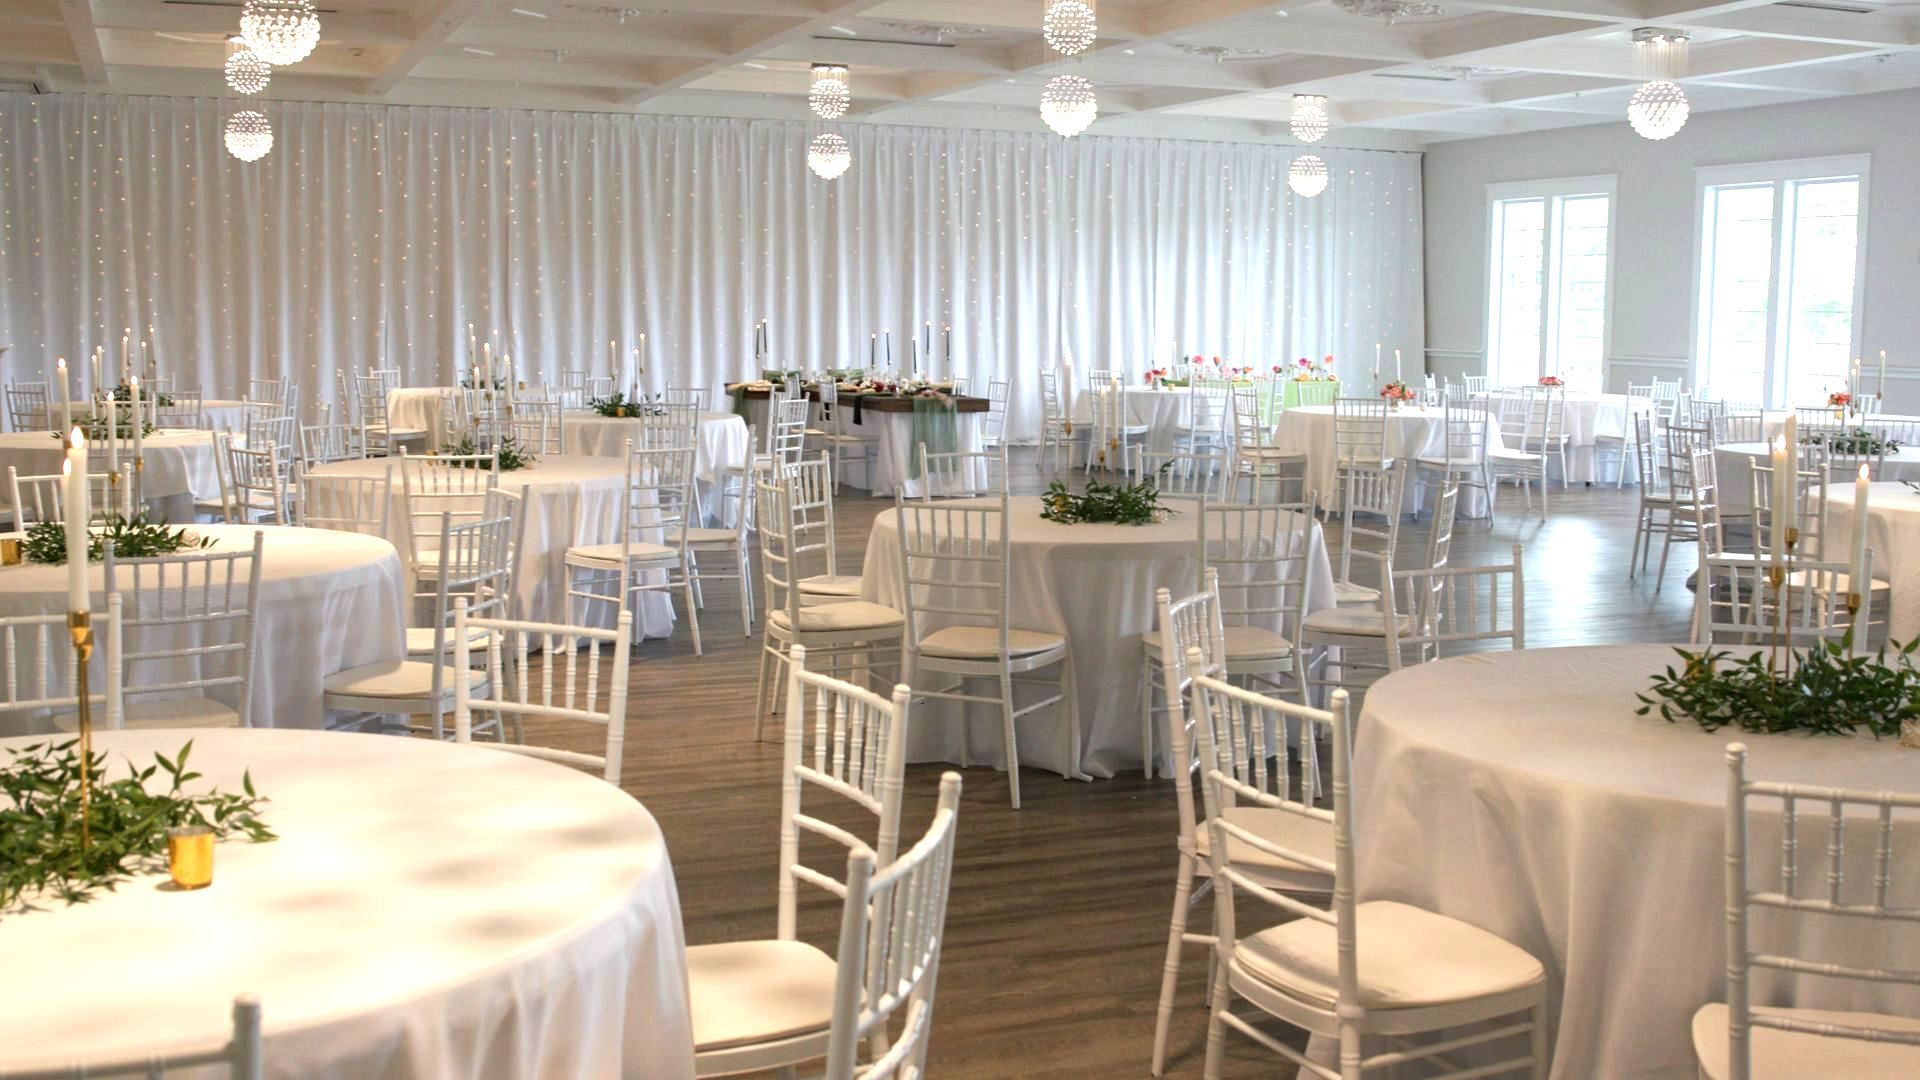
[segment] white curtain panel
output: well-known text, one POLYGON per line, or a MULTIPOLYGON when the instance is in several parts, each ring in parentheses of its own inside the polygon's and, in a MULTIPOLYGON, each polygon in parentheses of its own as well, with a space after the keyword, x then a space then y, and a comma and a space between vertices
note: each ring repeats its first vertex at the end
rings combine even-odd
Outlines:
POLYGON ((265 159, 245 164, 226 154, 221 131, 234 100, 0 94, 0 342, 16 346, 1 362, 7 378, 32 378, 151 324, 164 374, 215 397, 240 397, 249 377, 292 375, 308 403, 333 398, 336 370, 398 365, 412 384, 452 383, 467 362, 467 324, 484 338, 495 330, 527 383, 547 382, 567 367, 606 371, 610 339, 626 354, 648 333, 643 389, 720 383, 753 374, 752 323, 769 318, 774 365, 809 369, 864 364, 870 332, 892 329, 894 363, 904 369, 914 327, 950 324, 957 372, 1013 382, 1012 437, 1038 430, 1038 375, 1071 351, 1078 369, 1120 367, 1132 378, 1184 351, 1263 367, 1333 352, 1346 376, 1366 378, 1375 343, 1403 349, 1413 372, 1423 356, 1422 203, 1418 155, 1321 149, 1333 181, 1317 199, 1292 196, 1285 175, 1297 148, 843 124, 854 166, 831 183, 810 174, 804 148, 821 124, 618 115, 266 102, 275 144, 265 159))

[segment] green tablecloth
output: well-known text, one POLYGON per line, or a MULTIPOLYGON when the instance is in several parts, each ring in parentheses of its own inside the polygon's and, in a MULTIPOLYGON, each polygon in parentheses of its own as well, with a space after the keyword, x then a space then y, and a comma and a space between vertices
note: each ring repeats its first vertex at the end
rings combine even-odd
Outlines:
POLYGON ((916 396, 913 400, 913 409, 910 428, 908 478, 920 479, 920 448, 923 444, 929 454, 955 452, 959 449, 958 438, 957 407, 951 399, 927 396, 916 396))

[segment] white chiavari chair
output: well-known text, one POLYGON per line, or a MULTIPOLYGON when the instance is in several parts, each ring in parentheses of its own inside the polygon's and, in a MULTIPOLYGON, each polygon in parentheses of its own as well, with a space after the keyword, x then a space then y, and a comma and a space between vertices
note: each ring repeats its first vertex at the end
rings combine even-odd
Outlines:
MULTIPOLYGON (((1671 426, 1667 429, 1668 445, 1666 518, 1662 529, 1662 557, 1656 572, 1655 593, 1661 592, 1668 559, 1674 545, 1700 545, 1704 534, 1718 531, 1718 495, 1715 483, 1714 457, 1711 447, 1700 448, 1683 427, 1671 426)), ((1717 537, 1708 537, 1709 547, 1719 543, 1717 537)), ((1648 544, 1653 539, 1649 531, 1648 544)))
POLYGON ((684 530, 687 537, 688 573, 692 583, 695 602, 704 609, 704 581, 737 581, 743 636, 751 636, 755 616, 752 566, 748 534, 754 523, 750 496, 737 496, 739 503, 731 526, 708 527, 699 523, 698 498, 694 497, 687 516, 684 530), (703 554, 723 556, 731 570, 722 572, 712 567, 701 567, 698 557, 703 554))
POLYGON ((794 645, 783 692, 788 720, 784 732, 775 938, 691 945, 686 952, 694 1031, 696 1076, 711 1076, 789 1066, 821 1057, 827 1050, 837 972, 835 956, 797 937, 800 889, 810 886, 845 899, 849 890, 825 856, 809 857, 817 847, 837 853, 869 852, 890 863, 897 853, 904 782, 906 725, 912 695, 907 685, 894 686, 887 697, 818 672, 819 650, 794 645))
POLYGON ((1678 377, 1666 381, 1655 376, 1649 386, 1648 395, 1655 404, 1654 409, 1662 426, 1673 420, 1682 390, 1682 379, 1678 377))
POLYGON ((507 407, 508 428, 517 445, 527 453, 534 455, 557 455, 563 453, 564 405, 558 401, 525 401, 517 400, 507 407))
POLYGON ((1804 436, 1816 433, 1829 433, 1847 430, 1855 426, 1842 410, 1832 406, 1821 405, 1817 406, 1798 406, 1794 408, 1799 433, 1804 436))
MULTIPOLYGON (((1777 644, 1794 638, 1809 646, 1818 641, 1839 641, 1856 623, 1847 610, 1847 583, 1851 567, 1846 564, 1794 557, 1788 587, 1776 590, 1770 582, 1771 562, 1766 556, 1754 557, 1737 555, 1707 555, 1696 590, 1695 638, 1707 644, 1777 644)), ((1869 601, 1864 597, 1858 625, 1866 626, 1870 618, 1869 601)), ((1867 553, 1870 574, 1872 553, 1867 553)))
POLYGON ((1200 674, 1193 679, 1193 711, 1207 720, 1198 725, 1206 821, 1215 897, 1216 959, 1204 1075, 1218 1077, 1228 1028, 1259 1043, 1304 1073, 1330 1080, 1357 1080, 1368 1070, 1419 1061, 1460 1075, 1453 1051, 1525 1036, 1528 1051, 1466 1073, 1474 1076, 1524 1071, 1535 1080, 1546 1080, 1548 1061, 1545 968, 1533 955, 1475 926, 1396 901, 1357 901, 1355 888, 1349 705, 1345 691, 1335 690, 1327 711, 1281 702, 1200 674), (1238 997, 1269 1016, 1334 1041, 1338 1068, 1323 1065, 1229 1007, 1238 997), (1270 884, 1261 871, 1276 863, 1301 867, 1331 880, 1331 907, 1307 903, 1270 884), (1260 901, 1262 925, 1277 916, 1288 921, 1242 937, 1238 905, 1241 900, 1260 901), (1304 766, 1297 785, 1289 774, 1283 731, 1298 726, 1304 766), (1283 828, 1240 820, 1254 810, 1297 819, 1283 828), (1330 744, 1331 786, 1320 781, 1317 747, 1330 744), (1363 1039, 1389 1035, 1392 1045, 1368 1055, 1363 1039), (1444 1032, 1450 1035, 1423 1048, 1409 1037, 1444 1032))
POLYGON ((858 599, 858 578, 845 579, 835 573, 829 467, 823 456, 758 474, 756 496, 765 602, 767 613, 756 699, 755 741, 761 740, 766 718, 777 709, 783 666, 792 648, 803 647, 836 670, 849 669, 862 680, 877 664, 898 670, 905 617, 890 607, 858 599), (827 558, 825 574, 808 576, 810 556, 827 558), (842 591, 803 594, 802 582, 842 591))
POLYGON ((1069 771, 1079 775, 1080 743, 1070 642, 1061 633, 1012 627, 1010 612, 1010 552, 1006 497, 989 507, 945 504, 910 504, 896 491, 896 515, 900 536, 900 570, 906 622, 903 682, 913 685, 921 672, 954 680, 938 689, 916 689, 916 697, 997 706, 1001 714, 1004 755, 1013 809, 1020 806, 1017 720, 1051 706, 1059 708, 1069 771), (1043 696, 1024 705, 1015 702, 1014 686, 1029 683, 1044 686, 1043 696), (969 693, 969 683, 992 681, 992 693, 969 693), (1035 676, 1050 667, 1057 673, 1052 680, 1035 676))
POLYGON ((966 376, 955 375, 948 378, 948 385, 952 393, 957 396, 971 396, 971 379, 966 376))
POLYGON ((998 497, 1008 492, 1008 474, 1005 449, 975 451, 929 452, 924 442, 916 446, 918 477, 922 482, 922 501, 949 498, 998 497))
MULTIPOLYGON (((1408 463, 1402 458, 1382 467, 1372 465, 1370 460, 1351 463, 1343 470, 1341 504, 1343 510, 1338 571, 1334 587, 1335 604, 1347 605, 1377 602, 1381 594, 1378 588, 1356 583, 1352 577, 1352 553, 1358 540, 1378 545, 1380 556, 1375 561, 1380 568, 1390 567, 1397 544, 1403 512, 1408 463), (1380 518, 1380 524, 1363 523, 1357 517, 1358 513, 1380 518)), ((1453 488, 1454 484, 1442 482, 1441 491, 1453 488)))
POLYGON ((390 461, 379 475, 371 476, 331 476, 320 485, 302 484, 296 492, 296 522, 303 527, 382 537, 387 535, 391 516, 392 466, 390 461))
POLYGON ((1277 691, 1304 697, 1307 685, 1306 653, 1298 644, 1302 630, 1314 522, 1311 496, 1296 504, 1203 505, 1196 552, 1201 566, 1217 572, 1218 607, 1223 623, 1227 675, 1277 691))
POLYGON ((667 388, 661 392, 661 403, 670 406, 684 406, 690 408, 697 413, 707 409, 708 391, 707 387, 693 387, 681 386, 667 388))
POLYGON ((1005 427, 1009 402, 1010 380, 997 378, 988 380, 987 397, 989 406, 982 423, 982 446, 991 449, 1003 446, 1005 441, 1005 427))
POLYGON ((1790 1008, 1756 1003, 1767 991, 1754 985, 1756 971, 1780 973, 1783 979, 1818 976, 1826 987, 1842 981, 1862 997, 1878 986, 1920 986, 1920 972, 1809 957, 1807 944, 1831 934, 1836 941, 1874 922, 1891 930, 1920 922, 1920 902, 1895 892, 1895 819, 1920 812, 1920 796, 1748 779, 1746 745, 1736 742, 1727 745, 1728 781, 1725 834, 1726 1002, 1703 1005, 1692 1017, 1691 1032, 1701 1080, 1781 1080, 1812 1077, 1897 1078, 1920 1076, 1920 1018, 1887 1013, 1790 1008), (1754 833, 1782 835, 1778 874, 1769 885, 1754 864, 1754 833), (1827 840, 1802 846, 1798 841, 1803 809, 1827 840), (1802 867, 1803 855, 1816 852, 1824 866, 1802 867))
POLYGON ((195 516, 209 518, 220 522, 233 523, 237 516, 233 496, 231 466, 228 456, 234 438, 229 431, 208 432, 219 491, 216 496, 208 497, 197 497, 194 502, 195 516))
POLYGON ((16 432, 30 432, 51 431, 56 421, 50 405, 48 385, 45 381, 20 381, 8 383, 6 390, 7 406, 11 429, 16 432))
MULTIPOLYGON (((73 680, 73 665, 66 612, 0 617, 0 715, 53 711, 70 713, 78 709, 78 693, 73 680), (59 671, 66 690, 56 693, 55 671, 59 671)), ((92 617, 98 655, 104 670, 104 678, 91 681, 99 690, 90 693, 89 701, 102 709, 104 729, 113 730, 123 727, 122 659, 121 654, 122 597, 108 592, 105 612, 95 611, 92 617)))
POLYGON ((616 610, 635 610, 642 594, 660 592, 670 599, 674 589, 682 591, 695 655, 703 655, 688 529, 697 513, 693 490, 694 449, 691 445, 655 448, 635 447, 630 439, 627 444, 627 479, 621 538, 614 542, 569 547, 565 554, 569 603, 590 611, 594 604, 612 604, 616 610))
MULTIPOLYGON (((111 543, 104 546, 104 579, 106 592, 120 596, 124 615, 119 625, 123 724, 129 728, 252 727, 252 677, 264 536, 256 531, 247 550, 193 551, 143 558, 117 558, 111 543)), ((54 723, 63 730, 71 730, 78 717, 59 716, 54 723)))
MULTIPOLYGON (((1443 405, 1445 441, 1443 454, 1417 457, 1414 462, 1415 482, 1423 491, 1429 485, 1441 490, 1450 485, 1466 489, 1478 489, 1486 496, 1491 515, 1494 484, 1490 457, 1487 452, 1487 434, 1494 421, 1482 402, 1469 398, 1463 400, 1450 395, 1443 405)), ((1624 454, 1620 463, 1624 469, 1624 454)))
POLYGON ((1766 442, 1765 416, 1762 412, 1743 413, 1728 412, 1715 420, 1715 438, 1717 444, 1766 442))
MULTIPOLYGON (((1228 498, 1240 498, 1243 482, 1252 486, 1248 501, 1256 502, 1267 501, 1262 493, 1265 486, 1271 481, 1283 488, 1291 486, 1288 482, 1295 473, 1304 478, 1305 456, 1275 445, 1275 429, 1262 416, 1257 387, 1235 386, 1228 391, 1232 417, 1232 453, 1228 498)), ((1283 496, 1270 501, 1288 501, 1283 496)))
POLYGON ((1089 400, 1092 411, 1092 432, 1085 472, 1090 474, 1097 465, 1108 471, 1136 475, 1150 429, 1148 424, 1136 422, 1130 413, 1124 386, 1118 380, 1096 381, 1090 387, 1089 400))
POLYGON ((256 402, 285 403, 287 400, 290 381, 286 376, 275 378, 250 378, 247 399, 256 402))
POLYGON ((818 408, 818 427, 806 432, 829 455, 833 465, 836 493, 843 480, 848 459, 853 456, 859 460, 867 487, 871 489, 878 451, 878 436, 854 430, 850 409, 844 409, 838 399, 838 383, 832 379, 823 379, 817 384, 818 408))
POLYGON ((202 1077, 214 1076, 209 1070, 225 1065, 224 1075, 233 1080, 265 1080, 266 1069, 259 999, 249 994, 235 997, 232 1007, 232 1036, 219 1048, 194 1051, 167 1050, 105 1060, 90 1060, 48 1069, 6 1073, 7 1080, 114 1080, 118 1078, 162 1079, 172 1073, 202 1077))
POLYGON ((364 449, 357 445, 357 427, 347 424, 319 424, 300 426, 300 460, 304 471, 318 465, 348 460, 356 460, 364 457, 364 449))
POLYGON ((1149 452, 1144 458, 1144 476, 1151 480, 1162 497, 1190 502, 1202 500, 1216 502, 1226 499, 1230 478, 1228 452, 1217 448, 1211 451, 1191 452, 1149 452))
POLYGON ((614 630, 471 615, 468 598, 457 599, 452 637, 460 670, 473 668, 475 646, 481 648, 487 684, 494 689, 490 697, 475 699, 466 680, 455 679, 455 742, 472 743, 476 716, 492 717, 482 725, 493 727, 498 741, 476 744, 593 770, 612 785, 620 783, 626 720, 633 612, 620 610, 614 630), (524 720, 532 718, 547 726, 560 722, 595 725, 605 733, 600 754, 525 743, 524 720), (611 645, 606 671, 607 705, 599 708, 603 644, 611 645), (536 646, 541 656, 537 688, 530 653, 536 646))
POLYGON ((1233 422, 1230 387, 1207 384, 1200 380, 1191 380, 1187 389, 1188 407, 1186 419, 1177 434, 1174 445, 1188 453, 1227 450, 1232 439, 1233 422))
POLYGON ((1054 473, 1060 470, 1059 458, 1063 449, 1067 458, 1066 467, 1071 470, 1074 450, 1076 445, 1072 422, 1059 392, 1059 376, 1050 370, 1041 374, 1043 424, 1039 456, 1048 462, 1047 468, 1054 473))
POLYGON ((498 459, 492 454, 414 456, 401 447, 398 458, 407 529, 402 552, 415 576, 431 573, 438 561, 437 544, 442 516, 451 513, 453 524, 457 526, 485 518, 485 495, 499 486, 498 459))
MULTIPOLYGON (((66 475, 58 474, 20 476, 14 466, 8 466, 10 503, 15 527, 22 531, 35 523, 64 521, 66 475)), ((131 481, 131 465, 125 465, 118 479, 106 473, 88 473, 90 515, 93 522, 104 524, 107 515, 115 510, 115 498, 131 481)))
POLYGON ((1629 579, 1645 569, 1656 534, 1664 536, 1670 532, 1674 497, 1668 485, 1670 473, 1661 441, 1656 436, 1656 418, 1650 413, 1634 415, 1631 419, 1635 434, 1635 463, 1638 473, 1638 503, 1633 546, 1630 550, 1629 579))
POLYGON ((503 618, 509 615, 512 549, 520 500, 503 492, 491 492, 478 519, 458 524, 452 512, 443 512, 439 519, 431 573, 419 574, 411 608, 430 600, 431 615, 425 636, 415 632, 423 628, 407 627, 409 654, 406 660, 373 662, 330 675, 323 680, 323 706, 328 712, 347 714, 348 720, 331 722, 331 726, 349 728, 387 717, 399 718, 399 729, 407 729, 411 715, 430 714, 430 725, 423 730, 436 739, 445 739, 445 715, 456 710, 459 684, 464 681, 472 693, 490 691, 489 671, 452 663, 455 656, 468 660, 452 623, 454 599, 463 599, 483 617, 503 618), (415 654, 414 646, 424 644, 426 648, 415 654))
POLYGON ((206 430, 209 426, 204 414, 204 402, 201 389, 188 390, 168 390, 158 392, 154 401, 153 422, 162 428, 206 430))
POLYGON ((292 525, 293 494, 290 490, 278 447, 268 441, 261 450, 229 444, 227 448, 228 475, 231 483, 231 504, 230 519, 249 524, 292 525))
POLYGON ((1462 375, 1462 381, 1468 394, 1473 395, 1485 394, 1490 390, 1489 377, 1484 375, 1462 375))
POLYGON ((1550 465, 1557 459, 1565 483, 1565 449, 1568 437, 1564 429, 1564 399, 1558 388, 1526 388, 1519 394, 1502 398, 1499 444, 1489 448, 1488 455, 1495 487, 1490 493, 1490 506, 1500 480, 1512 480, 1523 489, 1529 511, 1533 509, 1533 489, 1535 482, 1539 483, 1541 520, 1546 521, 1550 510, 1550 465))
MULTIPOLYGON (((1206 567, 1201 574, 1202 591, 1173 601, 1170 589, 1156 589, 1157 628, 1141 635, 1143 654, 1140 682, 1141 710, 1141 747, 1144 775, 1151 780, 1161 760, 1156 749, 1154 714, 1182 708, 1177 696, 1185 693, 1190 673, 1184 664, 1187 648, 1200 648, 1204 656, 1204 671, 1217 674, 1225 671, 1226 651, 1224 624, 1221 618, 1217 569, 1206 567), (1160 695, 1161 706, 1156 708, 1155 693, 1160 695)), ((1186 756, 1183 747, 1170 747, 1175 763, 1186 756)), ((1178 775, 1177 766, 1173 772, 1162 771, 1163 775, 1178 775)), ((1180 739, 1179 728, 1170 728, 1180 739)))
POLYGON ((943 773, 934 817, 923 837, 890 865, 878 863, 870 851, 856 850, 849 856, 825 1080, 920 1080, 924 1078, 951 879, 962 780, 956 772, 943 773), (857 1065, 861 1043, 872 1045, 872 1062, 857 1065), (902 1016, 898 1032, 889 1032, 888 1024, 897 1014, 902 1016))
POLYGON ((369 455, 390 456, 402 447, 403 443, 420 441, 434 434, 424 429, 396 427, 391 423, 388 410, 389 390, 385 380, 378 376, 356 376, 352 379, 355 390, 354 396, 360 425, 360 444, 369 455))
POLYGON ((248 416, 244 432, 245 446, 251 450, 264 450, 270 447, 276 450, 275 460, 284 481, 290 485, 296 464, 299 460, 301 448, 298 438, 298 422, 293 416, 248 416))

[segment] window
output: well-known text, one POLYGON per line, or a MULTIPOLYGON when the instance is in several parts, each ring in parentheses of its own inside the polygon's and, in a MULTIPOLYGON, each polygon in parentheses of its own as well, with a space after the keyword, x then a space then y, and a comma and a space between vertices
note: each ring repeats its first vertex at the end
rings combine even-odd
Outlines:
POLYGON ((1602 388, 1609 327, 1610 229, 1615 180, 1614 176, 1489 185, 1490 254, 1487 371, 1497 385, 1531 383, 1548 374, 1560 376, 1570 388, 1597 392, 1602 388))
POLYGON ((1696 357, 1699 381, 1717 398, 1782 408, 1824 402, 1828 393, 1845 387, 1852 359, 1859 354, 1855 331, 1862 251, 1859 243, 1870 159, 1862 155, 1697 170, 1701 229, 1696 265, 1696 357))

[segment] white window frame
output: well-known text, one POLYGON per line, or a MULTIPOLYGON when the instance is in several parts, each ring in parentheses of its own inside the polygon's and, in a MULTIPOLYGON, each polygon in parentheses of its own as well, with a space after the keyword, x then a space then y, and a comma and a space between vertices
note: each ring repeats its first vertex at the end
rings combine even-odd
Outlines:
POLYGON ((1852 330, 1851 354, 1857 358, 1862 352, 1871 161, 1871 153, 1695 167, 1694 247, 1689 368, 1692 383, 1703 388, 1712 386, 1707 344, 1709 327, 1702 310, 1703 297, 1709 295, 1709 223, 1705 214, 1708 188, 1721 186, 1762 183, 1775 183, 1772 257, 1768 302, 1765 402, 1775 408, 1789 408, 1798 403, 1775 400, 1784 393, 1787 374, 1777 353, 1781 325, 1786 316, 1780 303, 1781 278, 1785 268, 1783 182, 1859 176, 1859 187, 1856 217, 1856 260, 1851 318, 1852 330))
POLYGON ((1617 173, 1585 176, 1486 184, 1486 302, 1483 310, 1482 373, 1492 375, 1499 299, 1498 279, 1500 254, 1496 205, 1503 201, 1538 198, 1546 200, 1548 212, 1544 224, 1545 244, 1543 254, 1540 339, 1541 343, 1540 375, 1557 372, 1558 282, 1559 263, 1557 245, 1560 197, 1605 195, 1607 199, 1607 266, 1602 312, 1601 390, 1605 391, 1612 360, 1611 339, 1617 241, 1617 173))

